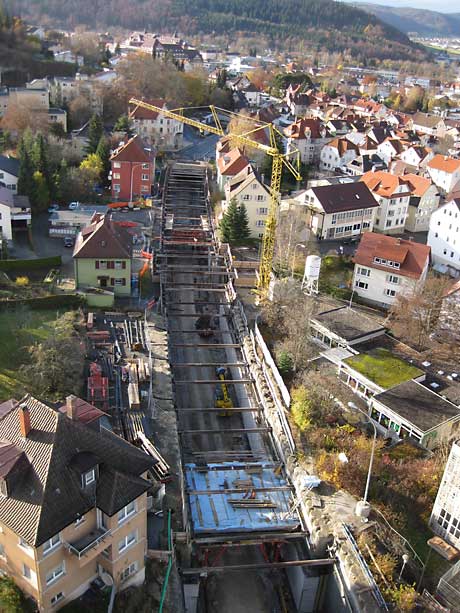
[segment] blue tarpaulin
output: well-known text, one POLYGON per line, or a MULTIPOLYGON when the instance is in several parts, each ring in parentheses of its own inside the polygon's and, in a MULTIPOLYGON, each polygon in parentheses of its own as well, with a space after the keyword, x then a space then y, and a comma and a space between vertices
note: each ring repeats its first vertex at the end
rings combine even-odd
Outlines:
POLYGON ((293 497, 286 481, 281 475, 276 474, 272 466, 263 463, 243 464, 225 463, 221 464, 209 464, 205 467, 194 464, 187 464, 185 468, 186 481, 189 497, 194 533, 259 531, 276 530, 294 530, 299 524, 297 513, 289 510, 293 503, 293 497), (230 501, 244 501, 255 500, 267 503, 270 508, 240 508, 230 501), (263 488, 268 491, 258 492, 257 488, 263 488), (271 490, 268 488, 286 488, 271 490), (229 492, 223 490, 234 490, 229 492))

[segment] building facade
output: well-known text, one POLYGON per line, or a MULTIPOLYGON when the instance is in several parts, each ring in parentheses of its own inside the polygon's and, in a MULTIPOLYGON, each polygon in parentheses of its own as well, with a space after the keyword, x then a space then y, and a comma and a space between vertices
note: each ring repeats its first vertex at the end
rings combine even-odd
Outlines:
POLYGON ((370 189, 379 205, 376 214, 375 222, 374 226, 375 230, 387 234, 398 234, 403 232, 405 227, 411 193, 410 187, 403 177, 399 177, 383 171, 372 171, 363 175, 361 179, 370 189))
MULTIPOLYGON (((134 130, 146 144, 160 151, 175 150, 180 149, 183 145, 183 124, 177 120, 169 118, 156 111, 137 106, 131 105, 129 113, 129 119, 131 120, 134 130)), ((158 99, 145 101, 152 105, 163 109, 168 110, 165 100, 158 99)))
POLYGON ((14 580, 22 590, 36 602, 38 610, 47 613, 57 609, 84 593, 97 577, 109 586, 112 582, 120 589, 143 582, 145 573, 147 492, 152 485, 146 478, 152 459, 107 430, 97 431, 72 419, 71 414, 63 414, 27 395, 20 403, 14 403, 0 422, 0 455, 3 460, 0 471, 0 568, 14 580))
POLYGON ((111 156, 111 187, 112 197, 117 200, 132 202, 134 198, 150 196, 154 177, 154 157, 150 152, 146 151, 140 138, 136 135, 118 147, 111 156))
POLYGON ((454 441, 452 445, 447 463, 445 467, 442 479, 432 511, 430 521, 430 526, 434 532, 440 536, 451 545, 460 550, 460 445, 458 441, 454 441))
POLYGON ((411 193, 409 203, 408 212, 405 225, 405 230, 409 232, 427 232, 429 228, 431 216, 439 207, 440 199, 440 194, 438 188, 429 179, 413 174, 407 174, 403 177, 408 183, 411 193))
POLYGON ((270 203, 270 195, 269 190, 253 170, 251 166, 249 166, 225 184, 225 189, 226 200, 223 209, 223 213, 234 198, 239 206, 244 204, 247 213, 251 237, 258 238, 262 238, 268 216, 270 203))
POLYGON ((430 219, 427 243, 431 247, 433 266, 441 272, 447 272, 454 276, 460 276, 460 198, 456 198, 448 202, 433 212, 430 219))
POLYGON ((367 233, 362 237, 354 258, 353 291, 367 301, 388 309, 396 300, 399 295, 407 295, 414 291, 418 284, 424 283, 427 275, 430 259, 430 246, 375 233, 367 233))
POLYGON ((428 173, 434 184, 438 186, 444 193, 449 194, 450 192, 460 188, 460 160, 442 155, 438 154, 433 157, 428 163, 426 167, 428 173))

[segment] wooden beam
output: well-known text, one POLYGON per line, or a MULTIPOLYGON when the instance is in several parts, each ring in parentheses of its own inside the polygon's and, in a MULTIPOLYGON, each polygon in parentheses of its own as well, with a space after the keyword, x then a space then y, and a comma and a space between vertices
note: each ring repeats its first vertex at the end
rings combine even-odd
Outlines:
POLYGON ((198 575, 219 572, 230 572, 253 571, 264 569, 280 569, 299 566, 309 567, 326 566, 332 566, 336 563, 336 559, 330 558, 325 559, 307 560, 297 560, 284 562, 262 563, 235 565, 206 567, 187 569, 180 569, 180 574, 187 576, 198 575))

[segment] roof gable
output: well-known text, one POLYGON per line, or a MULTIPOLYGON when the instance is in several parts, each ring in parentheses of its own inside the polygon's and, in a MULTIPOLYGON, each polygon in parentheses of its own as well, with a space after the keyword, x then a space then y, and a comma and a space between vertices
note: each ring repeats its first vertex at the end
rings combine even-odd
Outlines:
POLYGON ((325 212, 329 214, 344 211, 363 209, 378 207, 378 204, 371 192, 364 183, 356 182, 337 184, 315 187, 311 188, 311 190, 318 200, 325 212))
POLYGON ((147 163, 151 161, 150 157, 145 150, 139 137, 136 135, 116 149, 112 154, 110 158, 111 161, 116 161, 120 162, 124 161, 131 162, 142 162, 147 163))
POLYGON ((123 228, 113 223, 107 215, 101 219, 95 221, 81 231, 77 238, 73 255, 74 258, 87 258, 130 259, 132 252, 132 242, 131 235, 123 228))

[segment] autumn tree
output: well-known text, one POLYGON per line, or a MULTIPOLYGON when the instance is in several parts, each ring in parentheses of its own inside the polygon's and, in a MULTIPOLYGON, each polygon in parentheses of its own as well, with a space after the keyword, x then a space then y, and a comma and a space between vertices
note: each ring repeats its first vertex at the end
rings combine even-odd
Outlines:
POLYGON ((20 613, 24 611, 23 594, 11 577, 5 575, 5 576, 0 577, 0 610, 6 613, 20 613))
POLYGON ((430 335, 434 332, 438 319, 445 291, 451 283, 445 279, 432 276, 427 278, 425 284, 421 283, 416 285, 412 292, 399 294, 389 313, 388 318, 391 330, 395 336, 402 339, 419 351, 423 351, 432 345, 430 335))
POLYGON ((87 96, 82 95, 78 95, 70 101, 68 105, 69 117, 69 123, 73 129, 79 129, 88 122, 91 116, 91 105, 89 100, 87 96))

